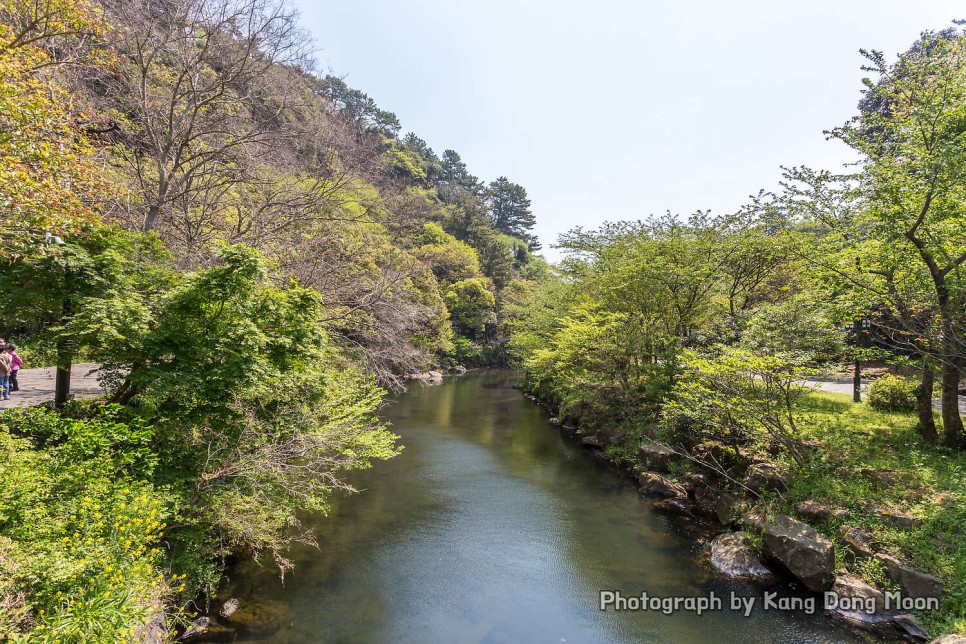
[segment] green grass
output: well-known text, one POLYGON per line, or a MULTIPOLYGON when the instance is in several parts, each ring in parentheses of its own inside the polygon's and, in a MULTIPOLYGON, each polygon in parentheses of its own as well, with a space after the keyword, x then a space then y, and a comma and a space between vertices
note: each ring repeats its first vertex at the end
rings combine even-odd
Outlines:
MULTIPOLYGON (((955 632, 966 636, 966 453, 925 445, 916 431, 916 413, 876 411, 864 403, 854 404, 848 395, 819 392, 807 397, 800 405, 804 438, 820 441, 824 445, 816 450, 808 465, 791 480, 789 492, 778 503, 781 510, 790 511, 802 500, 815 499, 848 509, 851 516, 843 522, 864 527, 873 535, 878 551, 887 552, 941 578, 945 585, 945 597, 939 610, 918 616, 933 635, 955 632), (880 520, 875 514, 875 509, 888 509, 913 515, 924 520, 920 527, 895 527, 880 520)), ((855 566, 854 572, 881 583, 874 566, 855 566)), ((841 521, 833 520, 819 528, 833 539, 841 521)))

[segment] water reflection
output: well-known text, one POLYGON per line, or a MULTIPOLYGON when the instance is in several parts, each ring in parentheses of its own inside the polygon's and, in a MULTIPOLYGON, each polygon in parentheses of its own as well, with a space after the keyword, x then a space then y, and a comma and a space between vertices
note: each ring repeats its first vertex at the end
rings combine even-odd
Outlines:
MULTIPOLYGON (((522 398, 506 372, 481 372, 450 380, 435 389, 416 386, 385 411, 406 447, 400 456, 359 475, 353 480, 365 493, 336 501, 331 514, 316 524, 321 550, 303 549, 295 553, 297 568, 282 588, 274 569, 248 564, 235 571, 225 595, 251 602, 279 601, 288 609, 280 629, 257 642, 691 642, 714 641, 798 642, 855 641, 849 633, 833 629, 821 615, 756 611, 749 620, 734 612, 660 614, 649 612, 600 612, 596 605, 600 589, 619 589, 628 595, 706 595, 711 591, 726 599, 731 591, 760 596, 760 591, 717 580, 695 562, 702 546, 666 516, 653 513, 629 480, 616 476, 550 427, 542 410, 522 398)), ((257 641, 240 635, 236 641, 257 641)))

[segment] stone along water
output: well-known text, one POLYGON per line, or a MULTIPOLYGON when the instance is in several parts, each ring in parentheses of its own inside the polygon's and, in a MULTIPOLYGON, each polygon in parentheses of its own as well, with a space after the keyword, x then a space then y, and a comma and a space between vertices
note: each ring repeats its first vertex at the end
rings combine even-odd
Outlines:
MULTIPOLYGON (((694 530, 672 518, 652 511, 631 480, 602 464, 547 423, 547 414, 520 395, 509 372, 489 371, 447 380, 441 387, 416 386, 390 404, 385 413, 405 447, 401 455, 352 478, 362 494, 337 499, 330 515, 315 522, 320 549, 299 549, 293 555, 297 567, 281 585, 270 560, 237 568, 222 596, 240 598, 243 606, 266 614, 256 618, 256 632, 238 632, 235 641, 292 642, 826 642, 855 640, 849 632, 833 628, 821 614, 821 601, 812 616, 800 610, 762 610, 763 590, 720 580, 696 562, 703 548, 694 530), (599 610, 600 590, 619 590, 626 596, 718 596, 725 609, 708 613, 599 610), (749 618, 729 609, 731 594, 757 600, 749 618)), ((799 601, 809 596, 770 588, 799 601)))

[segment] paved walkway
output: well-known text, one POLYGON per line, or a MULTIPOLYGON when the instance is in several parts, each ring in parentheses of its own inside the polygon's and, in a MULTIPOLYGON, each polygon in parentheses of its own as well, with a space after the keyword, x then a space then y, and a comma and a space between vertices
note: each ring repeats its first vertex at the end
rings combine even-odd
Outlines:
MULTIPOLYGON (((823 391, 846 394, 851 396, 853 393, 853 383, 851 377, 847 378, 823 379, 806 380, 807 385, 823 391)), ((959 407, 962 414, 966 415, 966 396, 959 396, 959 407)), ((861 390, 864 399, 871 381, 863 379, 861 382, 861 390)), ((940 399, 936 398, 933 402, 933 408, 937 411, 941 411, 942 407, 940 399)))
MULTIPOLYGON (((24 407, 36 405, 53 400, 55 392, 54 368, 39 368, 35 369, 20 369, 18 376, 20 391, 11 393, 10 400, 0 402, 0 410, 15 407, 24 407)), ((72 365, 70 394, 76 397, 89 397, 103 394, 104 390, 100 387, 93 371, 100 366, 95 363, 80 363, 72 365)))

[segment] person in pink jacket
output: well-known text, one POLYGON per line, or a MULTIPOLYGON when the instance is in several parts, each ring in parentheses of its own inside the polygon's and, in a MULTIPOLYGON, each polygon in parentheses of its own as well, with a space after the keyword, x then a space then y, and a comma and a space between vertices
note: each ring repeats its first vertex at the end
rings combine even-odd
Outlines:
POLYGON ((5 346, 6 353, 7 352, 11 360, 11 369, 9 381, 10 388, 10 392, 15 392, 19 390, 17 375, 23 363, 22 359, 20 357, 16 352, 16 344, 10 343, 5 346))

